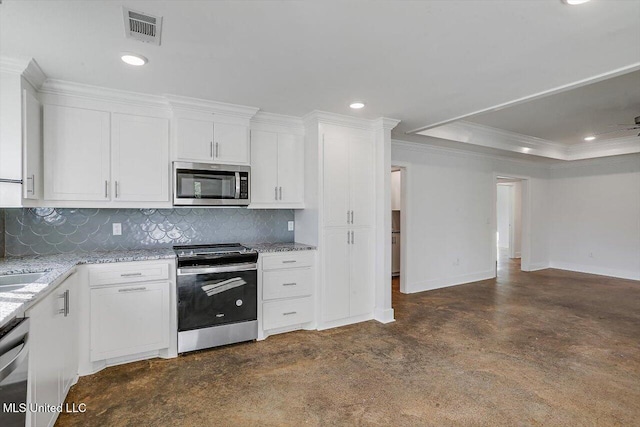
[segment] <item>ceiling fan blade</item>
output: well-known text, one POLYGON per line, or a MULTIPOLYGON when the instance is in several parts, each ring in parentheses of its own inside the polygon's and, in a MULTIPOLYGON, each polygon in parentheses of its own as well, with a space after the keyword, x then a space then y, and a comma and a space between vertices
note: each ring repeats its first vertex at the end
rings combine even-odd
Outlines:
POLYGON ((619 129, 603 132, 593 134, 593 136, 599 136, 613 133, 617 133, 622 132, 629 131, 637 129, 640 129, 640 127, 635 126, 633 127, 619 129))

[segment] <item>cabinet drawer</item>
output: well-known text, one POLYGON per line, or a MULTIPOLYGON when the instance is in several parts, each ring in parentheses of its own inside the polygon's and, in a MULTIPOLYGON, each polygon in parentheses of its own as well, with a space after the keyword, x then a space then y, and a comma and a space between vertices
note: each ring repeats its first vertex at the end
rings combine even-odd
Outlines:
POLYGON ((315 251, 293 251, 282 255, 264 256, 262 263, 262 269, 265 270, 281 269, 286 268, 309 267, 313 266, 314 255, 315 257, 315 251))
POLYGON ((313 320, 313 305, 311 297, 303 298, 279 301, 265 302, 263 305, 263 330, 276 329, 309 322, 313 320))
POLYGON ((164 280, 169 280, 169 263, 157 262, 153 263, 141 262, 135 262, 133 263, 119 264, 117 263, 106 266, 92 266, 89 271, 89 284, 91 287, 114 284, 164 280))
POLYGON ((263 299, 267 300, 279 298, 295 297, 311 295, 313 282, 312 269, 308 268, 300 268, 302 269, 278 270, 267 271, 263 273, 263 299))

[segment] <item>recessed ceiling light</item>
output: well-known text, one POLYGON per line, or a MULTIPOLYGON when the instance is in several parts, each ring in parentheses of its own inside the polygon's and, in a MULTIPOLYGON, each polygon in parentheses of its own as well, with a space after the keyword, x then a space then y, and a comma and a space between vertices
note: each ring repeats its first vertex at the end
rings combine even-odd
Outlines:
POLYGON ((355 109, 360 109, 364 107, 365 105, 364 103, 360 102, 355 102, 350 104, 350 108, 355 109))
POLYGON ((140 66, 145 65, 148 61, 148 59, 142 55, 128 52, 126 52, 121 54, 121 60, 126 63, 130 65, 136 66, 140 66))
POLYGON ((591 0, 562 0, 562 2, 568 5, 578 5, 583 4, 591 0))
POLYGON ((588 136, 583 139, 586 141, 591 141, 596 139, 596 137, 594 136, 588 136))

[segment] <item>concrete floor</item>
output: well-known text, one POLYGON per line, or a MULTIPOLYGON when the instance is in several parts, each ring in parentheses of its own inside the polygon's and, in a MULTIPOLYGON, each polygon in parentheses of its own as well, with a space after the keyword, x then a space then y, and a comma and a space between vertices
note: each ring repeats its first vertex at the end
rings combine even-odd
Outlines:
POLYGON ((438 426, 461 425, 638 425, 640 418, 640 286, 639 282, 554 270, 520 273, 518 261, 506 261, 500 265, 498 279, 409 295, 400 294, 394 285, 393 300, 397 321, 386 326, 373 321, 320 332, 302 331, 271 337, 262 342, 242 344, 188 354, 172 360, 149 360, 106 369, 95 375, 81 378, 67 398, 68 403, 87 403, 85 414, 61 414, 58 426, 194 426, 351 425, 438 426))

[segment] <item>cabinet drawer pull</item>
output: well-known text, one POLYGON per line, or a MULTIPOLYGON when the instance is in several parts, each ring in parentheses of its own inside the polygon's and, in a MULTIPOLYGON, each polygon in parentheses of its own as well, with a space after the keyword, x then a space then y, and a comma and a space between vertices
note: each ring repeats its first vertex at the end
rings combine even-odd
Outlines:
POLYGON ((294 286, 298 284, 296 282, 292 282, 290 283, 284 283, 281 285, 286 286, 294 286))
POLYGON ((294 263, 297 261, 295 260, 286 260, 281 262, 284 264, 293 263, 294 263))
POLYGON ((287 312, 283 313, 283 316, 298 314, 297 313, 296 311, 291 311, 293 312, 287 312))
POLYGON ((122 288, 117 291, 120 292, 128 292, 141 291, 145 291, 146 289, 146 287, 137 287, 135 288, 122 288))
POLYGON ((125 273, 121 274, 121 277, 127 277, 142 276, 142 274, 141 272, 138 272, 134 273, 125 273))

